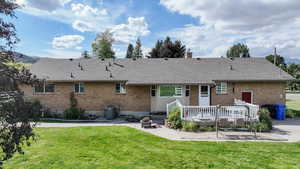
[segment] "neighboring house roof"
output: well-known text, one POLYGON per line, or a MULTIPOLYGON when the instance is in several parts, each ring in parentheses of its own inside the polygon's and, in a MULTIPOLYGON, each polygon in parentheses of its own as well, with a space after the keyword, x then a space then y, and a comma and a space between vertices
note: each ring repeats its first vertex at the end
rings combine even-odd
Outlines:
POLYGON ((292 76, 272 64, 268 61, 262 58, 236 58, 233 60, 226 58, 202 58, 198 59, 194 58, 190 59, 179 58, 181 59, 170 58, 168 59, 139 59, 135 60, 131 59, 107 59, 103 60, 99 59, 41 59, 30 67, 30 71, 38 77, 51 81, 57 81, 61 82, 72 81, 125 81, 129 84, 185 84, 214 83, 214 81, 282 81, 293 80, 292 76), (105 70, 107 66, 108 71, 105 70))

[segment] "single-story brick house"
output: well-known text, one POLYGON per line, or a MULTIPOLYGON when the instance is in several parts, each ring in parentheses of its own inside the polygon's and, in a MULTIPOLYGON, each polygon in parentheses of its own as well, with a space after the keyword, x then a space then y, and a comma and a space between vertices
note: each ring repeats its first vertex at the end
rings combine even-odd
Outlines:
POLYGON ((239 99, 251 103, 260 105, 265 104, 285 104, 285 90, 286 82, 293 79, 290 75, 272 64, 268 61, 262 58, 239 58, 231 59, 220 57, 222 58, 199 58, 165 59, 107 59, 103 60, 99 59, 41 59, 28 69, 39 78, 45 79, 45 83, 41 86, 29 87, 31 86, 21 86, 25 96, 38 99, 46 106, 55 112, 61 112, 69 107, 69 102, 70 92, 74 92, 78 102, 78 106, 89 112, 101 113, 106 105, 116 105, 120 107, 122 113, 138 113, 161 112, 166 111, 166 104, 178 99, 185 105, 198 105, 202 106, 215 105, 232 105, 235 99, 239 99))

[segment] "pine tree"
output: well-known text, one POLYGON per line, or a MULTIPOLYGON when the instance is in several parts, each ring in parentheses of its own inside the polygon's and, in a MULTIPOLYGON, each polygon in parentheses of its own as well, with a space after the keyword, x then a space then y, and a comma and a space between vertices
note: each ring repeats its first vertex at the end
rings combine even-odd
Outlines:
POLYGON ((136 42, 136 46, 135 46, 133 54, 133 58, 137 58, 135 59, 139 58, 142 58, 143 56, 142 50, 141 47, 142 45, 140 39, 138 38, 136 42))
POLYGON ((177 40, 174 42, 172 42, 170 37, 167 36, 165 40, 163 41, 159 40, 157 41, 155 46, 151 51, 149 54, 150 54, 150 58, 183 58, 185 57, 186 49, 185 45, 182 44, 181 41, 177 40))
POLYGON ((156 43, 155 47, 153 48, 152 49, 150 53, 148 54, 150 54, 150 58, 160 58, 161 56, 161 51, 163 42, 160 40, 159 39, 156 43))
POLYGON ((82 58, 89 59, 90 57, 88 53, 88 51, 84 50, 86 51, 81 52, 83 53, 81 54, 82 58))
POLYGON ((126 58, 133 58, 134 47, 133 46, 130 42, 127 49, 126 58))

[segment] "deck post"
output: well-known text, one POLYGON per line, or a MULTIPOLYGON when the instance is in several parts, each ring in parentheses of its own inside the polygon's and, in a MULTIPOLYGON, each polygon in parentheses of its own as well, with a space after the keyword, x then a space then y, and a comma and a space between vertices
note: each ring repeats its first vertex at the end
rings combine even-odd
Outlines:
POLYGON ((218 139, 219 130, 218 125, 218 117, 219 119, 218 115, 219 117, 219 112, 221 107, 222 106, 218 105, 216 106, 217 110, 215 114, 215 120, 216 134, 216 138, 218 139))

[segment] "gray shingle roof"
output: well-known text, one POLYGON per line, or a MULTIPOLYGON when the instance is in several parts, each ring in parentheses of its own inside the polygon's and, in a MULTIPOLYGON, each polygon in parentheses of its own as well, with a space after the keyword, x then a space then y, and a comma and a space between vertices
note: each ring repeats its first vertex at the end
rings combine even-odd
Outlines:
POLYGON ((96 59, 75 59, 72 61, 68 59, 41 59, 29 68, 31 72, 41 78, 51 81, 127 81, 127 84, 187 84, 212 83, 215 81, 285 81, 294 79, 290 75, 275 66, 263 58, 237 58, 233 60, 225 58, 202 58, 198 59, 195 58, 191 59, 139 59, 135 60, 129 59, 108 59, 104 60, 96 59), (109 71, 105 71, 107 66, 109 71), (82 71, 79 64, 83 67, 82 71))

